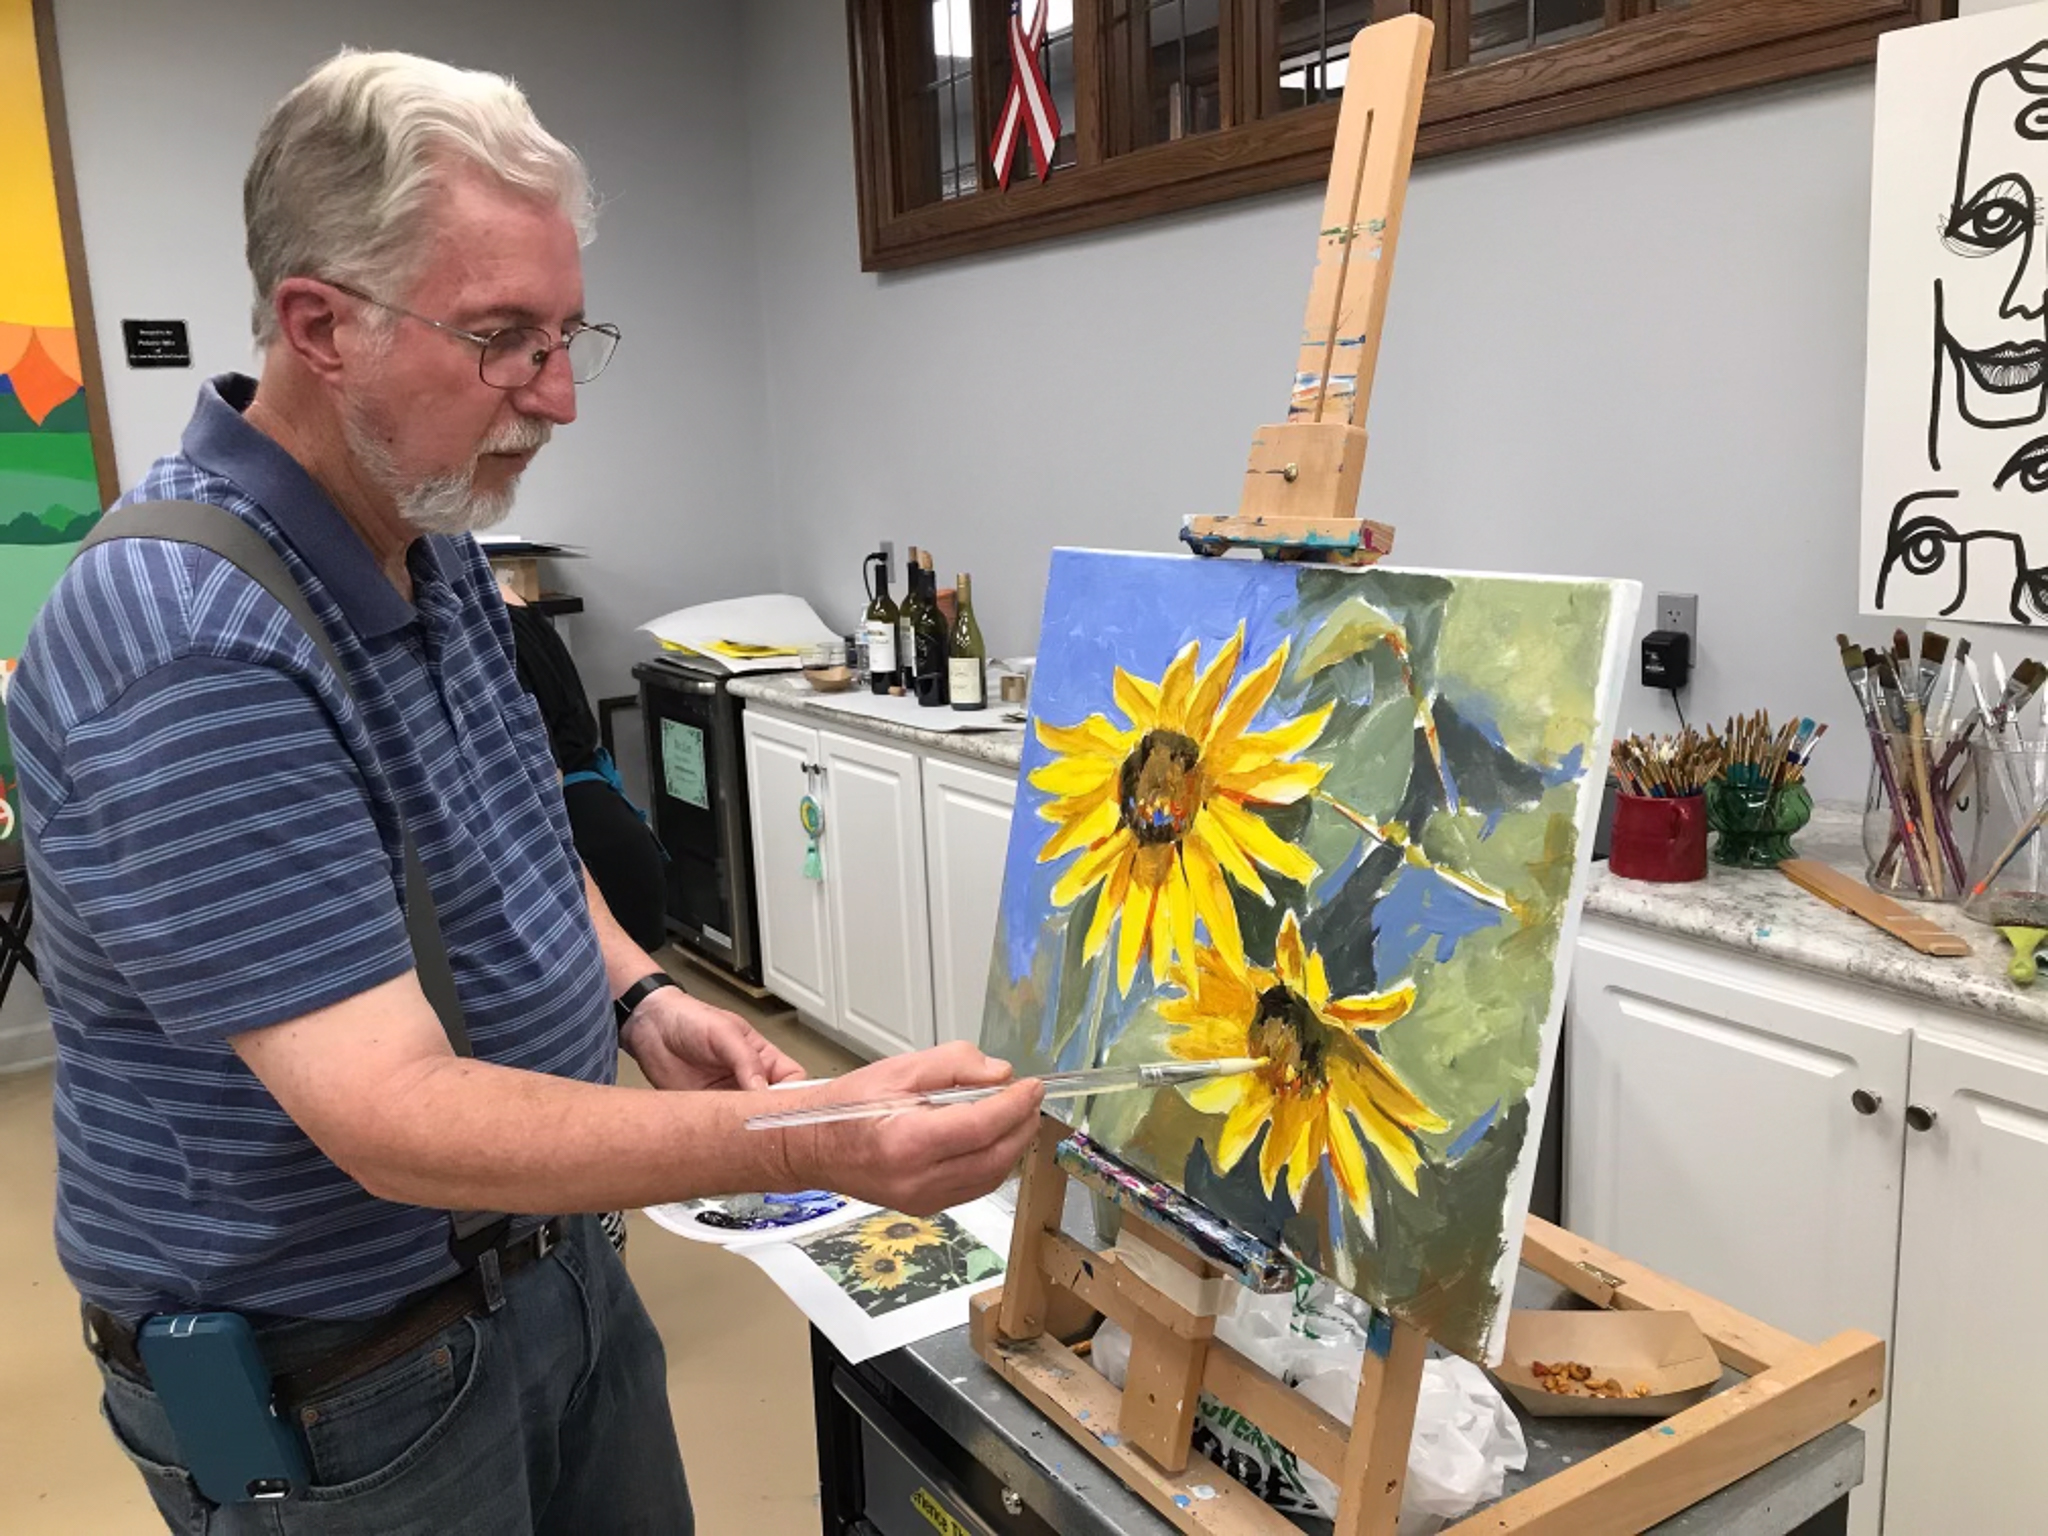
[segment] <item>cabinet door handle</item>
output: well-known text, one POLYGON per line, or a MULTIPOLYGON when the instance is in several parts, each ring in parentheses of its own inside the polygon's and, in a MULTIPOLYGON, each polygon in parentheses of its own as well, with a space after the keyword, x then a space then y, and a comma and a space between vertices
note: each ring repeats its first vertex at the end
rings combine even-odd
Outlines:
POLYGON ((1931 1129, 1937 1120, 1937 1113, 1933 1110, 1917 1104, 1909 1104, 1903 1116, 1909 1128, 1917 1132, 1925 1132, 1931 1129))
POLYGON ((1851 1102, 1857 1113, 1864 1116, 1876 1115, 1882 1104, 1882 1096, 1861 1087, 1851 1093, 1851 1102))

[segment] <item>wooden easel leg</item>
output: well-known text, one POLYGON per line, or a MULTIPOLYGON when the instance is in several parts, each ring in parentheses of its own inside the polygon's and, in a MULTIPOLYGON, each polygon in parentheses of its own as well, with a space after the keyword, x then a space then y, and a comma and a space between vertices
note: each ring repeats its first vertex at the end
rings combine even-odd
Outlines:
POLYGON ((1334 1536, 1395 1536, 1426 1350, 1426 1338, 1418 1328, 1376 1313, 1369 1348, 1364 1360, 1344 1464, 1334 1536))
POLYGON ((1041 1263, 1042 1238, 1059 1232, 1068 1176, 1057 1164, 1055 1154, 1059 1141, 1069 1133, 1067 1126, 1049 1116, 1042 1116, 1037 1134, 1025 1157, 997 1328, 1002 1338, 1017 1341, 1039 1337, 1045 1330, 1049 1305, 1048 1282, 1041 1263))
POLYGON ((1125 1438, 1149 1455, 1165 1472, 1179 1473, 1187 1467, 1191 1455, 1193 1422, 1197 1411, 1210 1341, 1209 1337, 1182 1338, 1157 1319, 1142 1317, 1133 1321, 1131 1349, 1121 1401, 1120 1420, 1125 1438))

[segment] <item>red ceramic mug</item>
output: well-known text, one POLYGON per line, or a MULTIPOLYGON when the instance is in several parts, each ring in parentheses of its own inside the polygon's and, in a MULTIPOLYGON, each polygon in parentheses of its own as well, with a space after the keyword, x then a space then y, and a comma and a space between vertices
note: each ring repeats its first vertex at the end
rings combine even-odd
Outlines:
POLYGON ((1707 866, 1707 818, 1703 794, 1664 798, 1623 794, 1617 796, 1609 850, 1609 868, 1615 876, 1642 881, 1669 883, 1704 880, 1707 866))

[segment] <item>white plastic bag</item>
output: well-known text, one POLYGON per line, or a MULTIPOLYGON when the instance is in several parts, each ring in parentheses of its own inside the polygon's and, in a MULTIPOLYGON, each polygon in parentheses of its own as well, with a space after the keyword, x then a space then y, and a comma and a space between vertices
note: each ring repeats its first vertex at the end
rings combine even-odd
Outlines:
MULTIPOLYGON (((1510 1408, 1482 1370, 1461 1358, 1426 1361, 1409 1453, 1399 1536, 1429 1536, 1482 1502, 1499 1497, 1506 1473, 1526 1465, 1526 1443, 1510 1408)), ((1219 1317, 1215 1336, 1301 1392, 1348 1426, 1352 1419, 1371 1309, 1324 1280, 1291 1295, 1261 1296, 1240 1290, 1233 1311, 1219 1317)), ((1198 1408, 1195 1447, 1237 1480, 1280 1509, 1336 1516, 1335 1484, 1267 1437, 1259 1427, 1204 1393, 1198 1408)), ((1130 1335, 1107 1320, 1096 1335, 1092 1358, 1097 1370, 1121 1388, 1129 1359, 1130 1335)))

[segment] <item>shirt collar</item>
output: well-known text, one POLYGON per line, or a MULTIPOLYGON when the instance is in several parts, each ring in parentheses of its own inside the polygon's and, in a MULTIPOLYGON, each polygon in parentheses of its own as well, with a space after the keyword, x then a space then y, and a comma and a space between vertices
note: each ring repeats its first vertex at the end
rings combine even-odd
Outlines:
MULTIPOLYGON (((256 380, 229 372, 205 382, 182 441, 184 455, 203 468, 227 478, 259 504, 337 602, 350 626, 364 638, 399 630, 416 619, 416 611, 382 571, 367 545, 305 468, 280 444, 246 421, 244 414, 256 395, 256 380)), ((426 558, 439 570, 438 553, 428 549, 426 558)))

